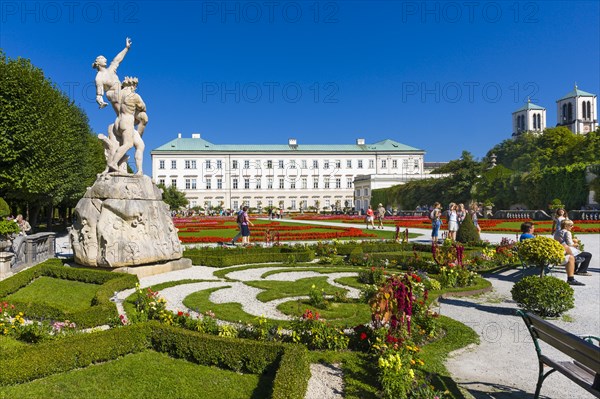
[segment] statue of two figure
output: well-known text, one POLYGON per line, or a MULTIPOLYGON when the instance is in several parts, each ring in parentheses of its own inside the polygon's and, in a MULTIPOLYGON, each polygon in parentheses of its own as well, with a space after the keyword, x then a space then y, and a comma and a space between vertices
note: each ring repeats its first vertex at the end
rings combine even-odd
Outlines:
POLYGON ((112 62, 107 67, 107 59, 100 54, 91 66, 98 71, 95 78, 96 90, 96 100, 101 109, 109 105, 103 100, 105 95, 116 114, 115 122, 108 126, 108 137, 102 134, 98 136, 104 143, 107 167, 103 173, 114 172, 127 173, 127 151, 135 146, 136 175, 143 175, 142 166, 144 146, 142 136, 148 121, 145 104, 140 95, 135 92, 138 84, 138 79, 133 77, 127 77, 121 82, 117 74, 117 69, 132 45, 131 39, 127 38, 125 48, 115 56, 112 62))

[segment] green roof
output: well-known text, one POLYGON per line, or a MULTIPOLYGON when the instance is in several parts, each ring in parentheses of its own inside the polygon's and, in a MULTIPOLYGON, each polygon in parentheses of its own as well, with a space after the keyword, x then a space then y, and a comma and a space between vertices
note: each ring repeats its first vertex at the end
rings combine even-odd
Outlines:
POLYGON ((577 88, 577 86, 575 86, 574 90, 568 93, 563 97, 558 100, 557 101, 557 102, 565 99, 583 96, 586 96, 595 97, 595 95, 591 93, 586 92, 577 88))
POLYGON ((545 108, 532 103, 528 101, 525 105, 513 112, 514 113, 527 110, 545 110, 545 108))
POLYGON ((376 151, 409 152, 424 152, 423 150, 408 146, 395 141, 388 139, 371 144, 365 143, 365 145, 349 144, 300 144, 293 146, 286 144, 214 144, 202 138, 177 138, 153 150, 152 153, 159 152, 191 152, 195 151, 212 152, 369 152, 376 151))

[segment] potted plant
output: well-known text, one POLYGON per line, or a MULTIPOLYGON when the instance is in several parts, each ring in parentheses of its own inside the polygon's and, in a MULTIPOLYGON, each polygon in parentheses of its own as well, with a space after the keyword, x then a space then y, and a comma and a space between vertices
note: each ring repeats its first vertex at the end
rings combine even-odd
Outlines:
POLYGON ((18 224, 14 221, 10 220, 0 220, 0 251, 4 251, 12 246, 12 242, 14 235, 20 234, 20 229, 18 224))

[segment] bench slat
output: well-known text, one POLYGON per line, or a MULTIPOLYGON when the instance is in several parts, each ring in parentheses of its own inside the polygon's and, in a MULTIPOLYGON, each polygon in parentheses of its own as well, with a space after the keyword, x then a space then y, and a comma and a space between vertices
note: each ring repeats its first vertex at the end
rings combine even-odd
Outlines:
POLYGON ((539 316, 528 314, 532 327, 539 339, 558 349, 569 356, 596 372, 600 374, 600 348, 589 342, 583 340, 579 337, 538 317, 539 316))
POLYGON ((544 364, 555 369, 580 386, 595 396, 600 398, 600 391, 594 388, 593 386, 595 374, 590 374, 589 371, 584 368, 579 367, 576 363, 577 362, 565 361, 556 362, 546 356, 541 355, 540 358, 544 364))
POLYGON ((545 331, 540 331, 534 327, 534 330, 538 336, 539 339, 547 343, 582 364, 594 371, 596 373, 600 373, 600 350, 593 348, 591 350, 588 348, 581 348, 580 346, 574 347, 564 341, 562 336, 557 337, 556 334, 550 335, 545 331))

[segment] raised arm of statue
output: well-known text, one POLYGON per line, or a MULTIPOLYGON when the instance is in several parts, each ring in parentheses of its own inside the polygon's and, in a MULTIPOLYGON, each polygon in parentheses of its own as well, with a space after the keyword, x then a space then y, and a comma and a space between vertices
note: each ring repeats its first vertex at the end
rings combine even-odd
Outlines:
POLYGON ((128 51, 131 46, 132 42, 130 38, 126 38, 126 47, 120 52, 116 55, 110 64, 109 68, 115 70, 117 69, 120 64, 123 60, 128 51))

